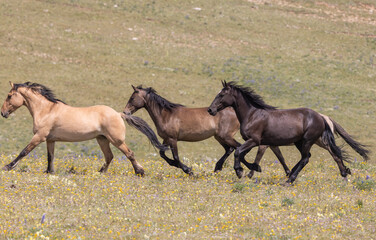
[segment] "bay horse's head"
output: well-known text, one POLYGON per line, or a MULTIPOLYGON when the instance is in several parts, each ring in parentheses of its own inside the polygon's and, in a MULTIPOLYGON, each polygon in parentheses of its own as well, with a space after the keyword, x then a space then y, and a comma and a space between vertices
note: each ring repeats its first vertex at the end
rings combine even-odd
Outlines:
POLYGON ((222 82, 223 88, 217 95, 211 104, 208 109, 209 114, 213 116, 215 116, 217 113, 218 112, 226 108, 227 107, 231 106, 234 104, 235 100, 233 93, 233 90, 230 84, 229 84, 225 81, 222 82))
POLYGON ((132 114, 135 112, 139 109, 145 107, 146 100, 145 99, 147 92, 143 89, 140 87, 134 87, 132 84, 132 87, 134 91, 130 98, 129 97, 128 103, 127 103, 123 112, 125 114, 130 115, 128 114, 132 114))
POLYGON ((1 114, 4 118, 8 118, 10 114, 17 110, 17 109, 23 105, 25 101, 24 97, 20 94, 15 86, 16 85, 11 82, 10 83, 11 87, 12 87, 10 91, 7 96, 6 100, 4 102, 1 109, 1 114))

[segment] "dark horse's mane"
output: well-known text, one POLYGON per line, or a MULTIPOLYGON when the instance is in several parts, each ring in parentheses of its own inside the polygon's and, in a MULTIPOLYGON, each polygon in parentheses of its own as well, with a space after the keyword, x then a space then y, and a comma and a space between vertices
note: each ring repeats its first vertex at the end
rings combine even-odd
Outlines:
POLYGON ((145 91, 149 94, 150 100, 156 103, 161 107, 169 111, 170 111, 174 108, 179 107, 184 107, 184 105, 173 103, 157 94, 156 90, 151 87, 147 88, 142 88, 142 85, 138 86, 137 89, 140 89, 145 91))
POLYGON ((18 84, 14 84, 14 89, 16 90, 20 87, 24 87, 29 89, 36 93, 38 93, 44 97, 48 100, 54 103, 56 103, 60 102, 65 104, 63 101, 56 98, 52 90, 45 86, 41 84, 28 82, 24 82, 26 83, 18 84))
POLYGON ((262 109, 273 110, 277 109, 276 107, 266 104, 262 98, 262 97, 255 93, 251 88, 238 85, 236 82, 232 81, 225 84, 227 84, 227 85, 241 93, 247 101, 250 104, 257 108, 262 109))

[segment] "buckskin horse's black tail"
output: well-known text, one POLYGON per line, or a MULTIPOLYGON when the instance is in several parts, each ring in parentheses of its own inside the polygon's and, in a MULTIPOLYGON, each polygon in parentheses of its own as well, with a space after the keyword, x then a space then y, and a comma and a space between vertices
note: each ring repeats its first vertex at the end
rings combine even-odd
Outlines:
POLYGON ((142 119, 138 117, 122 113, 121 115, 124 120, 131 126, 142 132, 145 136, 146 135, 153 146, 162 151, 166 151, 169 150, 169 147, 159 142, 159 141, 156 135, 149 125, 142 119))
POLYGON ((341 136, 345 141, 348 144, 360 155, 362 156, 364 160, 368 160, 369 158, 370 151, 368 150, 366 145, 362 144, 357 141, 349 134, 337 123, 331 119, 332 122, 334 126, 334 130, 336 134, 341 136))

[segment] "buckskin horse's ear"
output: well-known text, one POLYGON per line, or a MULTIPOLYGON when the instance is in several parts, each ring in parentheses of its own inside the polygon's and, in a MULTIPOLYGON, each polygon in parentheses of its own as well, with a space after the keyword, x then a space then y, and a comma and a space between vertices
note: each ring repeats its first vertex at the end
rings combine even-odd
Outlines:
POLYGON ((9 83, 13 90, 14 86, 14 85, 10 80, 9 83))

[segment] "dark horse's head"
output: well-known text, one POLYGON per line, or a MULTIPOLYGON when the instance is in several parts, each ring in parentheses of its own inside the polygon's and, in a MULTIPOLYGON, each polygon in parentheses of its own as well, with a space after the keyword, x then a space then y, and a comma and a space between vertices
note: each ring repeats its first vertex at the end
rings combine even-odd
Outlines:
POLYGON ((217 113, 225 108, 233 105, 235 101, 235 98, 233 92, 232 86, 232 82, 228 83, 226 81, 222 81, 223 88, 217 95, 211 104, 208 109, 209 114, 215 116, 217 113))
POLYGON ((248 105, 251 105, 256 108, 263 109, 276 109, 276 107, 271 106, 265 103, 259 95, 255 94, 253 90, 247 87, 243 87, 238 85, 234 82, 230 82, 222 81, 223 88, 217 95, 213 101, 208 109, 209 114, 214 115, 218 114, 217 113, 225 108, 230 106, 235 108, 236 102, 238 97, 241 96, 244 98, 248 105))

